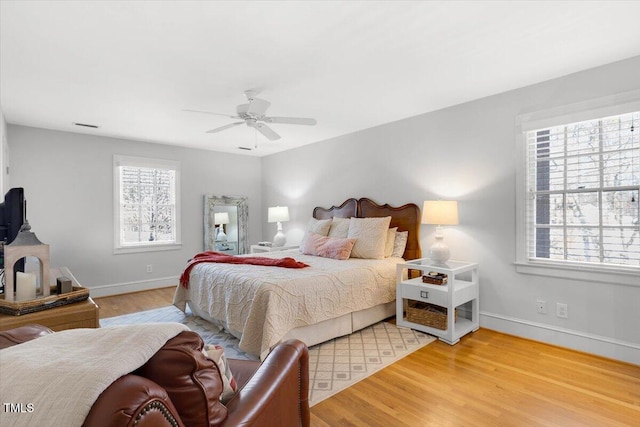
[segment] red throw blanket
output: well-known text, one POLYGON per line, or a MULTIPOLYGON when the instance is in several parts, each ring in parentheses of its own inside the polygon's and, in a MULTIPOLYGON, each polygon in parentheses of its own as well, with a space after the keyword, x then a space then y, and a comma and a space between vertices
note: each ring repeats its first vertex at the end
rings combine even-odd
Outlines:
POLYGON ((287 257, 278 259, 262 257, 243 257, 230 255, 212 251, 207 251, 197 254, 191 259, 180 277, 180 283, 183 287, 188 288, 189 277, 191 269, 197 264, 205 262, 240 264, 247 264, 267 266, 272 266, 288 268, 300 268, 309 267, 305 263, 297 261, 291 257, 287 257))

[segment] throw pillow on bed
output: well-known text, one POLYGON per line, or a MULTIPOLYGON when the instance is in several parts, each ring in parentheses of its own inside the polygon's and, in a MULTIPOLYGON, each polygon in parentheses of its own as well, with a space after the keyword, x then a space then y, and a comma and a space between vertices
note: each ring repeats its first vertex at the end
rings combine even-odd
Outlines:
POLYGON ((350 222, 348 238, 355 238, 356 242, 351 253, 351 257, 356 258, 383 259, 385 254, 385 249, 391 217, 350 218, 350 222))
POLYGON ((350 218, 346 218, 334 217, 327 235, 330 237, 347 238, 349 229, 350 222, 350 218))
POLYGON ((391 257, 393 252, 396 236, 397 231, 397 227, 393 227, 395 228, 389 228, 387 233, 387 237, 385 245, 385 258, 391 257))
POLYGON ((350 239, 334 238, 317 234, 309 231, 301 247, 302 254, 304 254, 336 259, 341 260, 345 260, 349 258, 355 243, 355 239, 350 239))
POLYGON ((408 231, 404 231, 402 232, 397 232, 394 243, 394 247, 393 252, 391 256, 394 257, 403 257, 407 242, 408 238, 408 231))
POLYGON ((327 236, 329 232, 330 228, 332 224, 332 218, 320 220, 312 217, 308 223, 307 230, 323 236, 327 236))

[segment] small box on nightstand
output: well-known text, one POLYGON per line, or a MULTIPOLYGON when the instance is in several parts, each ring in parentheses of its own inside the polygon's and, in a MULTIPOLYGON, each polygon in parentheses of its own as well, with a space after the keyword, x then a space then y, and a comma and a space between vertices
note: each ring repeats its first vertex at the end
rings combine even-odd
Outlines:
POLYGON ((72 281, 70 278, 64 277, 58 277, 57 280, 57 293, 58 295, 70 292, 73 290, 73 286, 72 281))

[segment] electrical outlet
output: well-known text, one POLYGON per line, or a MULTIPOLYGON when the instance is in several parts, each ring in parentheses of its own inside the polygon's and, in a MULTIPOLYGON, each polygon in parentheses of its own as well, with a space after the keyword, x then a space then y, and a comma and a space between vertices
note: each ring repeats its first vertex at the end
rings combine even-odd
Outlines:
POLYGON ((152 273, 152 265, 150 264, 146 266, 146 272, 148 273, 152 273))
POLYGON ((538 300, 536 302, 537 313, 542 314, 547 314, 547 305, 546 301, 538 300))
POLYGON ((567 304, 563 303, 557 303, 556 307, 556 311, 557 317, 562 318, 568 318, 568 308, 567 304))

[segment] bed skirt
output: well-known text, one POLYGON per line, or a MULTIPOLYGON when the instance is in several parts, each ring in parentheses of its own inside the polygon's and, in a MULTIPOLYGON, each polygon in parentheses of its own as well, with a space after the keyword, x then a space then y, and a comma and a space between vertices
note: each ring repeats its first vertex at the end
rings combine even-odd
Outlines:
MULTIPOLYGON (((283 341, 289 339, 297 339, 305 343, 308 347, 336 338, 347 335, 388 318, 395 316, 396 306, 395 300, 391 302, 375 306, 367 309, 349 313, 333 319, 329 319, 316 324, 296 328, 288 332, 282 339, 283 341)), ((188 302, 189 307, 194 314, 222 329, 226 327, 219 322, 213 319, 204 311, 199 309, 200 308, 188 302)), ((226 331, 240 339, 241 334, 237 331, 226 331)), ((260 355, 262 360, 265 355, 260 355)))

